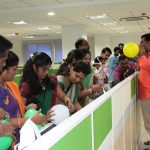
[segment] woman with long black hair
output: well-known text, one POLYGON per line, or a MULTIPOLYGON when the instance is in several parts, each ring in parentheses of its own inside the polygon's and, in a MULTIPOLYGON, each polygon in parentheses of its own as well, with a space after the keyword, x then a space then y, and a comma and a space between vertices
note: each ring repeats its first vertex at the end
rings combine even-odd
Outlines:
POLYGON ((41 109, 42 113, 46 114, 49 109, 54 105, 56 104, 56 96, 64 103, 69 107, 71 113, 72 112, 74 111, 74 105, 73 105, 71 100, 61 89, 57 83, 57 81, 56 77, 53 77, 48 75, 48 71, 52 63, 51 59, 46 53, 42 52, 36 52, 38 53, 34 53, 33 55, 26 63, 23 70, 23 73, 20 85, 20 91, 22 96, 26 102, 26 106, 27 105, 31 103, 37 104, 37 107, 41 109))

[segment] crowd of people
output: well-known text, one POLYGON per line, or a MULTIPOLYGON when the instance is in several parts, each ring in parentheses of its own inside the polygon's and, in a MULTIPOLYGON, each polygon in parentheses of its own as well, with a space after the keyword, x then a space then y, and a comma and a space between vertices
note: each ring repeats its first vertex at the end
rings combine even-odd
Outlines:
MULTIPOLYGON (((56 75, 49 75, 48 71, 52 64, 50 56, 43 52, 37 52, 31 55, 31 56, 27 61, 24 66, 20 84, 19 86, 15 83, 12 80, 16 73, 19 61, 18 56, 12 51, 9 50, 12 49, 13 45, 9 40, 2 36, 0 36, 0 120, 9 119, 9 123, 0 122, 0 136, 13 136, 14 141, 9 149, 13 148, 14 144, 19 143, 19 131, 26 121, 27 119, 23 117, 26 111, 27 106, 41 111, 44 115, 42 116, 37 113, 31 120, 36 124, 42 124, 45 122, 50 122, 53 112, 49 111, 52 106, 60 103, 67 106, 71 114, 76 112, 95 99, 104 93, 104 88, 106 85, 113 86, 126 78, 132 74, 138 69, 140 70, 139 80, 141 88, 145 89, 143 93, 141 89, 139 90, 140 99, 146 100, 141 102, 144 109, 147 105, 147 110, 143 111, 145 118, 148 117, 148 102, 150 104, 148 100, 150 91, 148 84, 149 84, 149 80, 145 78, 146 74, 148 77, 149 57, 150 34, 142 35, 141 42, 141 52, 134 62, 126 57, 123 53, 123 48, 124 44, 120 43, 113 51, 108 47, 103 48, 100 55, 95 58, 93 62, 91 60, 91 56, 90 47, 87 41, 83 38, 78 39, 75 43, 75 48, 68 53, 67 57, 60 66, 56 75)), ((150 132, 150 121, 144 118, 146 129, 150 132)))

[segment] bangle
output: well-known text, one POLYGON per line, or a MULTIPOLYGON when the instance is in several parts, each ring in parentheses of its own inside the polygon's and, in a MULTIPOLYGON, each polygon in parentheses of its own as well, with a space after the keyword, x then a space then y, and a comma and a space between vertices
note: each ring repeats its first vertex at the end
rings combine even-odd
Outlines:
POLYGON ((70 99, 66 94, 64 97, 64 102, 67 106, 70 101, 70 99))
POLYGON ((91 88, 89 88, 90 94, 94 93, 93 92, 93 89, 91 88))
POLYGON ((17 118, 18 126, 20 129, 21 127, 21 123, 19 118, 17 118))

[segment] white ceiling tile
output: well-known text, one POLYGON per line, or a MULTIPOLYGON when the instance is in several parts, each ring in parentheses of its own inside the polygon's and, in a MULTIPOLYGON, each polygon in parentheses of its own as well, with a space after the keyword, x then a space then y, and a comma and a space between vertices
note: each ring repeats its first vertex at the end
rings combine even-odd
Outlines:
POLYGON ((63 3, 67 3, 78 2, 82 2, 80 1, 84 2, 82 1, 88 1, 86 0, 58 0, 59 2, 63 3))
POLYGON ((30 6, 29 4, 15 0, 14 1, 8 2, 6 1, 0 2, 0 6, 2 6, 6 8, 12 9, 17 8, 22 8, 30 6))
POLYGON ((41 5, 41 6, 44 5, 50 5, 59 4, 59 2, 55 0, 21 0, 24 2, 29 3, 35 6, 38 5, 36 6, 41 5))
POLYGON ((150 0, 129 0, 131 1, 125 0, 102 0, 104 1, 96 0, 91 1, 89 0, 0 0, 0 33, 7 33, 18 32, 22 35, 27 34, 40 34, 48 32, 49 33, 56 32, 58 29, 60 32, 62 25, 68 25, 79 24, 84 25, 87 29, 88 34, 105 33, 111 34, 114 33, 114 30, 110 29, 110 27, 102 25, 101 23, 113 21, 117 21, 117 25, 115 27, 123 26, 131 32, 129 33, 144 32, 149 32, 148 28, 150 27, 150 21, 148 20, 141 21, 135 22, 127 22, 119 21, 120 18, 127 17, 136 16, 142 13, 140 12, 146 12, 150 16, 150 0), (106 13, 111 18, 103 20, 95 21, 86 18, 85 16, 87 15, 91 16, 104 14, 102 13, 106 13), (22 20, 29 22, 29 25, 18 26, 6 23, 9 21, 19 21, 22 20), (53 26, 53 28, 47 31, 37 31, 36 27, 40 26, 53 26), (46 14, 51 10, 55 12, 55 16, 51 17, 46 14))

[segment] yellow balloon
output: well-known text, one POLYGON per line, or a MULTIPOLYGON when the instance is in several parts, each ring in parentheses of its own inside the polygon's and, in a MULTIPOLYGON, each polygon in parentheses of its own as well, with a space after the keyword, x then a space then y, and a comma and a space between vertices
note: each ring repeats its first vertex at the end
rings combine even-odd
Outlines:
POLYGON ((123 50, 124 55, 130 58, 132 58, 138 55, 139 51, 139 47, 136 43, 130 42, 129 42, 125 44, 123 50))

